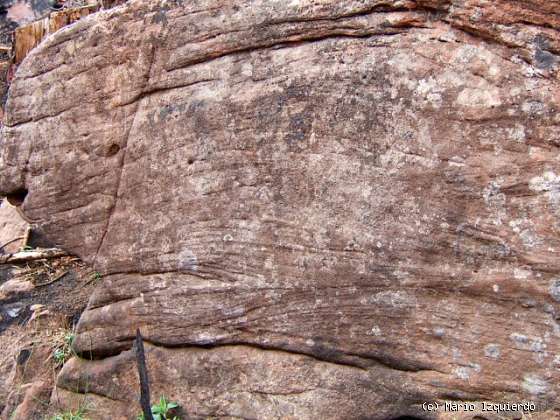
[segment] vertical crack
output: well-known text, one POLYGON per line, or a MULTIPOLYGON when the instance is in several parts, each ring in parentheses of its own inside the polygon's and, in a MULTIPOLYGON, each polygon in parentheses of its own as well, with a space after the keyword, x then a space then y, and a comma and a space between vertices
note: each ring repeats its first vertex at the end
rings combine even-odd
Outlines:
MULTIPOLYGON (((137 118, 144 96, 140 95, 134 106, 133 116, 130 124, 124 135, 124 141, 121 147, 121 155, 119 159, 118 168, 117 180, 115 184, 115 188, 112 194, 113 198, 113 202, 109 209, 106 223, 92 262, 92 266, 95 267, 99 254, 105 241, 113 216, 115 212, 120 192, 129 141, 131 134, 136 123, 137 118)), ((144 75, 144 82, 140 92, 145 91, 148 86, 153 66, 155 59, 156 43, 152 42, 150 53, 150 62, 144 75)))

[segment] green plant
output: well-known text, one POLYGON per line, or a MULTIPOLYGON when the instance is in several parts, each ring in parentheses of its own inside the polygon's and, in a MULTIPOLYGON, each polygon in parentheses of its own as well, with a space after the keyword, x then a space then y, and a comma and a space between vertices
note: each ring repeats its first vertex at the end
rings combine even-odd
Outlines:
POLYGON ((62 337, 58 346, 54 349, 53 356, 57 367, 61 366, 71 357, 73 353, 72 346, 75 336, 72 332, 66 332, 62 337))
MULTIPOLYGON (((170 411, 180 406, 176 403, 165 400, 167 399, 163 395, 157 404, 152 405, 151 410, 154 420, 178 420, 180 419, 176 416, 171 417, 170 411)), ((137 419, 140 420, 145 420, 144 414, 140 414, 137 419)))
POLYGON ((88 420, 83 416, 85 415, 84 410, 81 408, 75 411, 69 411, 52 416, 50 420, 88 420))
POLYGON ((99 272, 96 271, 91 274, 91 280, 100 280, 102 278, 102 274, 99 272))

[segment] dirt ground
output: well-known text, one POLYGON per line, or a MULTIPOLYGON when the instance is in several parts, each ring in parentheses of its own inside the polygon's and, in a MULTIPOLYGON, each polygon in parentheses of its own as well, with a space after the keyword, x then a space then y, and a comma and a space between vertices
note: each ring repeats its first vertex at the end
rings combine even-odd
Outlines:
POLYGON ((18 264, 0 264, 0 405, 1 419, 45 419, 56 410, 55 404, 50 404, 51 396, 57 373, 61 366, 60 353, 65 353, 63 358, 71 356, 71 350, 64 346, 87 303, 88 298, 94 286, 101 279, 93 273, 77 258, 70 256, 56 258, 36 260, 18 264), (59 360, 54 356, 59 352, 59 360))

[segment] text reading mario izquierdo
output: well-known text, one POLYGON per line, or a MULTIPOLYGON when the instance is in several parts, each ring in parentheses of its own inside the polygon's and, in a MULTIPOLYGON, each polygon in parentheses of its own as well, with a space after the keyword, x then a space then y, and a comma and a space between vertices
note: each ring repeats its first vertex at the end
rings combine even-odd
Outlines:
POLYGON ((448 401, 446 402, 424 402, 422 405, 423 410, 429 412, 443 411, 450 412, 483 412, 504 413, 521 412, 528 413, 536 411, 536 406, 534 402, 508 403, 479 402, 477 403, 471 402, 464 402, 448 401))

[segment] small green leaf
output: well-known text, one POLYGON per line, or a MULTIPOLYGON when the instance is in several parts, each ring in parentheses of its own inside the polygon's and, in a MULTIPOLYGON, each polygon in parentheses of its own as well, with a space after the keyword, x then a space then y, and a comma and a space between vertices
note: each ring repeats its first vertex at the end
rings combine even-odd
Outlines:
MULTIPOLYGON (((158 402, 151 406, 151 410, 154 420, 180 420, 177 416, 172 417, 174 418, 169 417, 170 415, 169 411, 180 406, 174 402, 170 402, 164 397, 166 396, 161 396, 158 402)), ((144 415, 139 415, 137 420, 144 420, 144 415)))

